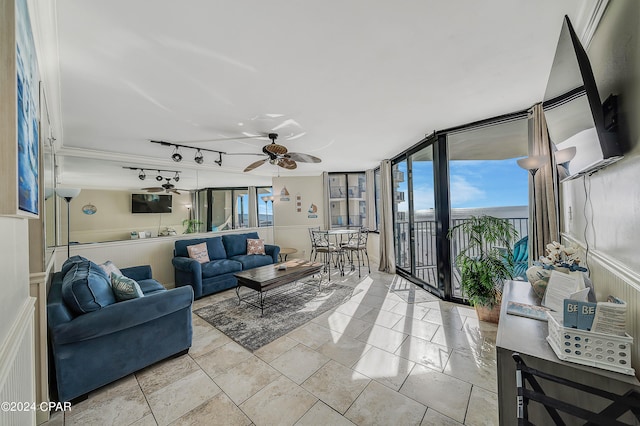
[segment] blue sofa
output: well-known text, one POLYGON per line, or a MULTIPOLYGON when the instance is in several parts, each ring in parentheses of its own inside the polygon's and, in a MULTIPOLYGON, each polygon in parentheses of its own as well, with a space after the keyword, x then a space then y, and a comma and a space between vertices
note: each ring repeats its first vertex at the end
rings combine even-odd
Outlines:
POLYGON ((50 350, 57 400, 63 402, 79 399, 92 391, 170 356, 186 353, 192 344, 192 312, 193 293, 190 287, 167 290, 152 278, 150 265, 121 269, 122 274, 137 281, 143 293, 143 297, 117 302, 106 274, 99 265, 79 256, 75 256, 66 261, 61 270, 53 275, 47 302, 47 314, 50 350))
POLYGON ((207 238, 180 240, 175 241, 173 264, 175 273, 175 287, 192 286, 196 300, 197 299, 210 294, 235 287, 237 283, 234 274, 241 271, 271 264, 277 263, 280 246, 265 244, 265 255, 247 255, 247 239, 260 239, 257 232, 242 234, 231 234, 207 238), (197 260, 189 258, 187 247, 198 244, 206 242, 210 262, 200 264, 197 260))

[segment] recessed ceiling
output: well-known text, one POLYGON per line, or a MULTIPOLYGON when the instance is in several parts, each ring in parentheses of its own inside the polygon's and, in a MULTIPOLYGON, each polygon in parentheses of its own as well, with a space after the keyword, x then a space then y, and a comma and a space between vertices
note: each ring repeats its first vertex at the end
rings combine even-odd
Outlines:
MULTIPOLYGON (((111 1, 57 0, 56 6, 60 86, 49 101, 59 113, 63 126, 57 137, 61 145, 59 156, 66 158, 60 171, 61 184, 111 188, 140 186, 136 173, 123 173, 122 165, 185 170, 184 185, 210 186, 269 185, 273 176, 319 175, 322 171, 366 170, 377 166, 382 159, 393 157, 433 131, 527 108, 542 99, 564 14, 568 14, 580 33, 595 1, 574 0, 453 2, 444 0, 403 2, 254 0, 240 1, 111 1), (297 169, 289 171, 267 163, 246 174, 241 171, 257 157, 225 154, 221 167, 214 163, 218 156, 206 153, 203 165, 193 163, 194 152, 186 151, 181 164, 170 161, 171 148, 149 143, 150 139, 180 142, 231 138, 274 131, 280 135, 278 142, 294 152, 306 153, 323 159, 319 164, 299 163, 297 169)), ((259 153, 267 141, 258 138, 201 142, 192 145, 232 153, 259 153)))

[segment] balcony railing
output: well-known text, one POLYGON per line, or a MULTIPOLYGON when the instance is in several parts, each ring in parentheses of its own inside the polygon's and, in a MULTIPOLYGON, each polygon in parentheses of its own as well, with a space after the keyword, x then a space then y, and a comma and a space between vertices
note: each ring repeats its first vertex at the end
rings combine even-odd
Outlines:
MULTIPOLYGON (((415 276, 433 286, 438 288, 437 275, 436 242, 436 222, 431 220, 414 222, 413 238, 415 242, 415 276)), ((396 247, 396 263, 398 267, 408 270, 411 266, 409 245, 410 241, 409 234, 409 223, 405 221, 395 223, 396 247)), ((528 218, 506 218, 513 225, 518 233, 511 245, 528 234, 528 218)), ((453 261, 459 253, 461 248, 466 246, 469 239, 466 234, 458 234, 451 242, 453 261)), ((459 274, 454 265, 452 273, 452 280, 453 296, 464 297, 461 291, 459 274)), ((452 219, 452 227, 464 222, 466 218, 452 219)))

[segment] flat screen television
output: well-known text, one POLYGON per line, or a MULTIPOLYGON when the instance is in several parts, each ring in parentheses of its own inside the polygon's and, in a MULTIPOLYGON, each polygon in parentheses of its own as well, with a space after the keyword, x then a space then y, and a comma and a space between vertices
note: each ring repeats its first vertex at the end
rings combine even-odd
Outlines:
POLYGON ((172 195, 148 194, 132 194, 131 201, 131 209, 132 213, 172 213, 172 195))
POLYGON ((575 157, 568 162, 559 165, 560 179, 564 181, 593 173, 622 158, 622 154, 616 133, 605 129, 603 108, 589 59, 576 34, 568 17, 565 16, 544 96, 544 112, 551 141, 560 150, 575 147, 575 157))

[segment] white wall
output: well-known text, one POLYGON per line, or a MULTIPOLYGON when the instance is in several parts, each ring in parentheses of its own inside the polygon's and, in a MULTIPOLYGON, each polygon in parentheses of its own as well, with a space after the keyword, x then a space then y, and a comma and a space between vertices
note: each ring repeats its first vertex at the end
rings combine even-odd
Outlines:
POLYGON ((281 247, 295 248, 299 251, 289 257, 309 258, 311 246, 308 228, 319 226, 324 229, 325 205, 322 176, 312 177, 278 177, 273 179, 272 186, 275 200, 273 205, 274 219, 275 243, 281 247), (316 218, 310 218, 308 211, 312 203, 317 207, 316 218), (289 201, 284 201, 280 193, 285 186, 289 193, 289 201), (296 201, 297 194, 301 196, 301 212, 297 212, 296 201))
POLYGON ((28 223, 26 219, 21 219, 5 217, 0 217, 0 234, 2 238, 2 245, 0 245, 0 269, 2 276, 0 283, 2 294, 0 298, 0 343, 4 342, 8 335, 10 328, 18 316, 20 310, 29 296, 28 229, 28 223))
MULTIPOLYGON (((153 213, 131 214, 131 191, 101 190, 83 189, 77 197, 70 202, 71 220, 71 229, 70 240, 81 243, 128 240, 132 231, 149 231, 155 236, 166 227, 173 227, 179 235, 185 230, 181 222, 189 217, 186 205, 191 204, 190 193, 172 194, 172 213, 153 213), (82 212, 82 207, 88 204, 96 205, 97 211, 94 215, 87 215, 82 212)), ((66 202, 58 197, 60 204, 60 212, 61 242, 66 243, 67 236, 66 231, 67 218, 66 211, 66 202)))
MULTIPOLYGON (((193 234, 111 242, 71 245, 70 256, 79 255, 99 264, 109 260, 120 268, 142 265, 151 265, 153 277, 167 288, 174 288, 174 269, 172 263, 174 242, 179 239, 206 238, 226 234, 251 232, 256 231, 267 244, 271 243, 272 228, 268 227, 249 228, 227 231, 193 234)), ((57 249, 54 270, 59 271, 67 256, 66 247, 57 249)))
POLYGON ((588 266, 598 299, 602 300, 610 294, 623 298, 628 302, 627 331, 634 339, 632 364, 636 370, 636 375, 640 374, 640 326, 638 319, 640 312, 640 259, 638 247, 640 238, 640 127, 640 16, 640 2, 611 0, 588 49, 588 53, 593 69, 601 98, 605 98, 611 93, 619 95, 620 121, 620 135, 626 158, 600 171, 585 180, 581 179, 562 184, 563 238, 589 249, 588 266))

